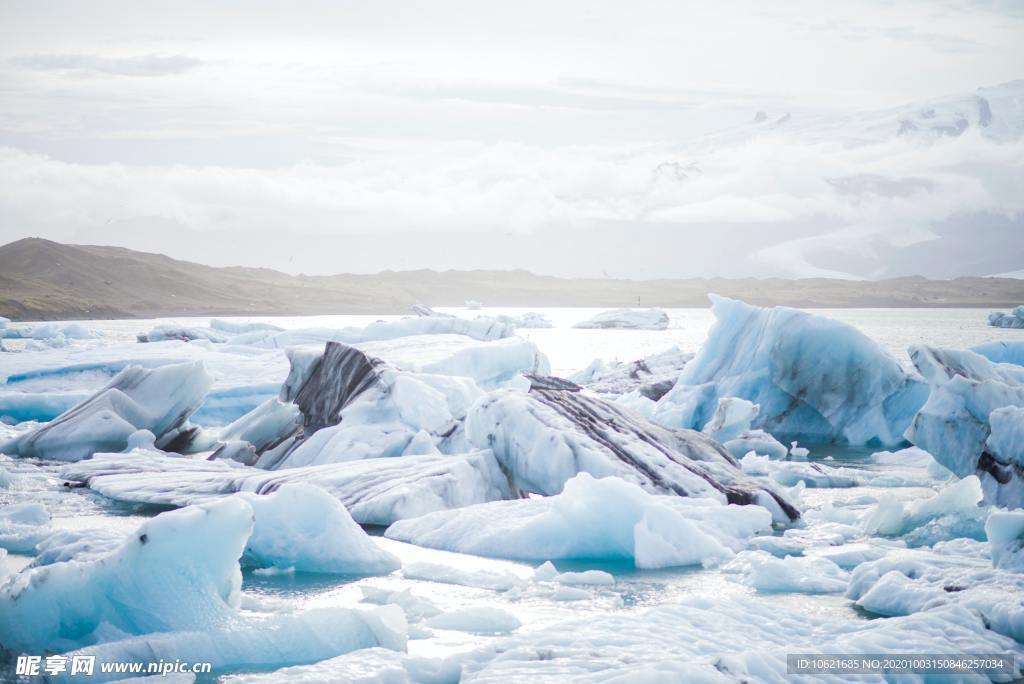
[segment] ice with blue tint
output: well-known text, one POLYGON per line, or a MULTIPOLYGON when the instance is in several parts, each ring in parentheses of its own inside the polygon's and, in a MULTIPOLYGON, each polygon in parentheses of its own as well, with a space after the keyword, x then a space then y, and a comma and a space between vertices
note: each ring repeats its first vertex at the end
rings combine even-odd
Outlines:
POLYGON ((994 567, 988 553, 987 544, 967 539, 955 539, 926 548, 895 551, 880 559, 863 563, 852 571, 847 596, 856 601, 857 605, 875 614, 886 616, 939 613, 945 608, 952 606, 970 609, 983 619, 988 629, 1019 641, 1024 640, 1024 574, 994 567))
POLYGON ((723 297, 711 296, 716 321, 698 355, 685 366, 675 389, 660 400, 654 414, 657 421, 682 427, 692 427, 697 420, 709 420, 719 397, 738 397, 761 405, 754 427, 762 428, 776 436, 785 435, 808 441, 835 441, 862 445, 883 446, 899 444, 912 417, 928 396, 927 386, 907 373, 898 362, 864 334, 847 324, 787 307, 761 308, 723 297))
POLYGON ((1005 341, 993 341, 972 347, 971 351, 980 354, 995 363, 1009 363, 1024 366, 1024 340, 1007 340, 1005 341))
POLYGON ((202 403, 213 381, 201 362, 162 366, 151 370, 136 366, 126 367, 102 390, 49 423, 0 445, 0 452, 22 456, 71 461, 87 458, 95 453, 125 450, 131 435, 140 430, 147 430, 157 437, 158 443, 169 441, 188 435, 188 419, 202 403))
POLYGON ((37 544, 48 536, 52 531, 49 526, 51 516, 46 506, 37 502, 26 502, 4 505, 0 510, 0 548, 19 553, 31 553, 37 544))
POLYGON ((641 569, 691 565, 713 566, 731 558, 748 538, 771 529, 772 516, 764 507, 725 505, 713 499, 684 498, 649 494, 637 486, 614 477, 596 479, 583 472, 567 482, 561 495, 484 504, 399 521, 388 528, 386 536, 424 546, 494 557, 540 560, 574 558, 627 559, 641 569))
POLYGON ((328 610, 325 614, 307 613, 263 621, 238 611, 242 578, 238 561, 253 531, 253 507, 242 498, 234 498, 166 513, 146 522, 116 549, 98 558, 60 562, 34 567, 7 578, 0 587, 0 639, 8 649, 27 652, 62 651, 78 648, 109 654, 140 655, 136 648, 152 647, 173 659, 185 648, 199 660, 195 647, 214 651, 213 662, 283 664, 321 659, 356 648, 389 644, 404 648, 404 629, 385 630, 378 617, 350 610, 328 610), (363 624, 365 632, 386 638, 314 639, 315 647, 301 648, 298 636, 340 619, 350 631, 363 624), (256 651, 276 641, 279 645, 255 660, 237 655, 256 651), (281 630, 290 629, 291 645, 281 642, 281 630), (158 634, 140 639, 131 636, 158 634))
POLYGON ((849 574, 828 558, 814 557, 788 556, 780 558, 760 549, 742 552, 724 568, 724 571, 741 574, 745 581, 761 593, 776 593, 785 592, 815 594, 845 592, 849 579, 849 574))
POLYGON ((344 504, 357 523, 372 525, 387 525, 402 518, 511 497, 508 480, 491 452, 484 450, 460 455, 427 455, 361 460, 275 471, 268 471, 225 460, 205 461, 170 457, 150 452, 138 451, 126 454, 107 454, 66 466, 59 473, 64 480, 86 484, 95 491, 115 500, 163 505, 184 506, 225 497, 237 492, 269 492, 287 483, 312 483, 324 489, 344 504))
POLYGON ((911 358, 922 376, 931 384, 932 390, 927 402, 915 416, 906 434, 913 443, 931 453, 939 463, 961 477, 974 473, 980 476, 986 502, 1015 508, 1024 505, 1024 480, 1021 476, 1021 446, 1024 442, 1024 413, 1016 409, 1024 406, 1024 367, 1011 364, 994 363, 976 352, 938 349, 921 345, 911 348, 911 358))
POLYGON ((989 325, 994 327, 1009 328, 1024 328, 1024 305, 1013 308, 1009 313, 1001 312, 993 312, 989 315, 988 320, 989 325))
POLYGON ((865 532, 873 535, 902 536, 945 518, 951 524, 961 528, 955 531, 960 534, 940 534, 940 540, 954 536, 964 536, 963 531, 967 526, 980 530, 987 512, 979 507, 983 497, 981 482, 978 477, 972 475, 944 487, 933 496, 917 499, 905 505, 893 495, 884 495, 863 522, 865 532))
POLYGON ((1018 510, 995 510, 989 516, 985 525, 985 533, 990 545, 993 567, 1018 572, 1024 572, 1024 511, 1018 510))
POLYGON ((60 340, 67 339, 93 339, 101 337, 101 333, 80 323, 45 323, 25 325, 11 325, 9 320, 5 319, 6 323, 0 326, 0 338, 19 339, 29 339, 45 341, 56 339, 60 340))
POLYGON ((364 575, 386 574, 401 566, 398 558, 379 547, 359 526, 340 502, 320 487, 303 483, 285 484, 265 496, 246 493, 236 495, 244 498, 253 509, 255 520, 254 528, 246 546, 244 560, 247 565, 263 568, 291 569, 300 572, 364 575))

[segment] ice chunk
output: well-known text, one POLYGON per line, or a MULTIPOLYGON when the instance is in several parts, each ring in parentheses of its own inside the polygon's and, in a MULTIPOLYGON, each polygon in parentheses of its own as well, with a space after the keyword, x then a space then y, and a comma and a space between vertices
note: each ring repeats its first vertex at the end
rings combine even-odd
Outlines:
POLYGON ((981 484, 978 478, 972 475, 947 486, 932 497, 912 501, 906 506, 892 496, 884 496, 864 522, 865 533, 892 536, 903 535, 943 516, 971 516, 980 513, 978 506, 983 497, 981 484))
POLYGON ((1010 313, 1000 312, 994 312, 989 315, 988 320, 988 324, 993 327, 1010 328, 1024 328, 1024 305, 1014 308, 1010 313))
POLYGON ((812 594, 842 592, 846 590, 849 578, 849 574, 828 558, 792 556, 778 558, 764 551, 743 551, 724 570, 744 574, 746 581, 758 591, 764 593, 794 592, 812 594))
POLYGON ((616 362, 605 363, 598 358, 586 368, 569 377, 571 381, 598 393, 613 395, 623 395, 637 391, 641 397, 655 401, 661 398, 675 383, 683 367, 695 355, 683 352, 676 346, 664 351, 630 362, 616 362))
POLYGON ((454 334, 467 336, 477 340, 495 340, 513 336, 515 331, 513 327, 490 318, 479 318, 472 320, 453 317, 429 316, 420 316, 391 321, 378 321, 363 328, 325 329, 299 329, 280 332, 254 332, 232 338, 232 344, 247 344, 259 347, 282 348, 302 345, 321 344, 332 341, 350 345, 356 345, 373 341, 388 340, 417 335, 447 335, 454 334))
POLYGON ((288 482, 315 483, 340 501, 359 524, 387 525, 402 518, 419 516, 429 512, 511 497, 507 479, 490 451, 477 451, 469 454, 455 455, 409 456, 348 462, 268 472, 229 461, 200 461, 168 457, 150 453, 108 454, 67 466, 60 473, 65 480, 84 483, 96 491, 114 500, 178 506, 205 502, 241 491, 268 494, 288 482))
MULTIPOLYGON (((95 656, 98 662, 174 662, 186 654, 195 662, 210 662, 215 670, 262 670, 290 665, 313 663, 361 649, 381 647, 399 651, 405 651, 407 627, 400 610, 392 605, 367 611, 333 607, 312 609, 300 613, 277 615, 262 620, 246 619, 200 631, 181 631, 153 633, 87 647, 66 654, 71 658, 77 655, 95 656)), ((98 672, 89 681, 107 681, 119 679, 119 675, 98 672)), ((74 682, 81 678, 64 674, 61 681, 74 682)))
POLYGON ((785 445, 763 430, 749 430, 742 433, 737 437, 724 442, 723 446, 735 458, 741 458, 752 451, 756 454, 766 456, 772 459, 778 460, 786 458, 789 451, 785 445))
POLYGON ((952 605, 977 611, 989 629, 1020 641, 1024 635, 1024 574, 993 568, 978 542, 959 540, 937 545, 933 548, 896 551, 878 560, 861 564, 852 573, 847 595, 863 608, 879 615, 894 616, 933 612, 952 605))
POLYGON ((162 366, 151 370, 138 366, 130 366, 124 369, 99 392, 44 426, 16 437, 0 447, 0 451, 15 455, 69 461, 84 459, 98 452, 122 451, 127 447, 129 437, 138 430, 147 429, 155 435, 161 448, 176 450, 187 447, 197 429, 188 426, 187 420, 202 403, 212 383, 212 379, 200 361, 162 366))
POLYGON ((60 563, 29 569, 9 579, 0 588, 0 640, 9 648, 32 652, 47 650, 65 650, 96 641, 96 630, 113 628, 125 634, 140 634, 145 632, 211 628, 226 621, 238 603, 241 578, 238 561, 252 528, 252 508, 242 500, 231 500, 162 514, 144 524, 119 549, 108 556, 93 561, 60 563))
POLYGON ((710 420, 703 426, 702 431, 718 441, 724 443, 738 438, 750 430, 752 422, 756 419, 760 409, 759 405, 734 397, 723 397, 718 400, 716 409, 710 420))
POLYGON ((527 312, 518 316, 506 315, 497 315, 493 318, 501 323, 512 326, 513 328, 534 329, 541 329, 552 328, 553 324, 548 317, 544 314, 536 312, 527 312))
POLYGON ((1007 363, 1024 366, 1024 340, 1005 340, 985 343, 971 348, 972 351, 985 357, 994 363, 1007 363))
POLYGON ((401 572, 406 578, 430 581, 445 584, 449 584, 486 589, 502 592, 510 590, 521 583, 520 578, 508 573, 500 573, 485 571, 475 571, 465 570, 442 564, 426 562, 419 562, 406 565, 401 572))
POLYGON ((521 627, 521 622, 512 614, 502 609, 486 606, 473 606, 444 613, 428 619, 425 623, 427 627, 439 629, 456 630, 481 635, 507 634, 521 627))
POLYGON ((137 342, 144 343, 161 342, 171 340, 187 342, 198 340, 204 340, 214 343, 224 343, 228 341, 230 335, 206 327, 175 324, 159 324, 146 333, 137 334, 137 342))
POLYGON ((259 567, 288 568, 303 572, 367 575, 385 574, 398 568, 401 564, 397 557, 380 548, 355 522, 342 504, 320 487, 302 483, 286 484, 267 495, 239 494, 252 506, 255 517, 255 526, 246 546, 245 557, 247 564, 259 567))
POLYGON ((37 553, 32 565, 41 566, 73 560, 84 561, 94 561, 106 556, 124 544, 125 536, 122 530, 109 528, 81 528, 53 532, 41 540, 36 546, 37 553))
POLYGON ((985 531, 991 548, 993 567, 1020 572, 1024 572, 1024 521, 1024 511, 1016 510, 1014 511, 993 511, 986 520, 985 531))
POLYGON ((290 402, 284 402, 272 397, 252 411, 244 415, 224 428, 219 435, 220 440, 227 442, 237 440, 249 443, 256 453, 262 453, 278 445, 280 441, 295 433, 302 417, 298 406, 290 402))
POLYGON ((655 308, 649 309, 623 309, 610 310, 599 313, 589 320, 575 324, 573 328, 601 329, 666 330, 669 324, 669 317, 663 310, 655 308))
POLYGON ((1020 508, 1024 503, 1024 479, 1020 474, 1019 452, 1014 453, 1022 438, 1021 412, 1009 410, 996 411, 1005 407, 1024 407, 1024 367, 994 363, 974 352, 936 349, 924 346, 911 347, 911 357, 916 367, 933 387, 927 402, 916 415, 906 434, 913 443, 931 453, 938 462, 960 477, 975 473, 981 478, 987 503, 1020 508), (996 426, 989 423, 992 415, 996 415, 996 426))
POLYGON ((477 505, 401 521, 388 528, 385 536, 423 546, 493 557, 533 560, 587 558, 631 560, 640 568, 656 568, 683 565, 713 565, 732 557, 734 551, 742 548, 745 539, 771 528, 771 514, 763 508, 725 505, 713 500, 651 495, 635 485, 613 477, 596 479, 583 472, 567 482, 563 493, 553 496, 477 505))
MULTIPOLYGON (((583 615, 539 629, 521 631, 483 646, 463 659, 462 679, 477 684, 524 681, 542 684, 561 682, 802 682, 848 682, 851 675, 794 675, 787 672, 787 653, 1014 653, 1018 660, 1024 650, 1011 639, 988 630, 981 616, 966 608, 951 605, 931 613, 887 620, 846 620, 773 602, 743 597, 687 595, 674 602, 645 610, 613 611, 599 616, 583 615)), ((1002 681, 1011 681, 1017 674, 1002 676, 1002 681)))
POLYGON ((265 322, 250 322, 230 321, 222 319, 211 319, 209 326, 210 329, 219 331, 233 335, 262 331, 270 331, 277 332, 285 330, 278 326, 265 322))
POLYGON ((709 497, 733 503, 755 503, 768 507, 778 519, 791 520, 800 514, 780 493, 743 475, 734 459, 716 442, 697 432, 667 429, 625 411, 614 404, 576 391, 534 381, 528 394, 509 390, 494 392, 480 399, 466 415, 466 433, 472 444, 493 449, 498 460, 510 474, 513 484, 521 490, 548 495, 560 492, 565 482, 581 471, 598 477, 615 476, 637 484, 650 492, 709 497))
POLYGON ((8 504, 0 508, 0 548, 17 553, 34 553, 35 546, 53 531, 49 526, 51 518, 49 511, 43 504, 32 502, 8 504))
POLYGON ((833 441, 883 446, 902 443, 904 430, 927 397, 927 387, 902 369, 898 362, 852 326, 787 307, 762 308, 712 295, 712 305, 717 320, 700 352, 684 369, 675 389, 662 398, 654 414, 655 420, 672 426, 699 427, 702 413, 710 419, 708 404, 720 397, 735 396, 761 405, 754 426, 772 433, 814 442, 833 441), (694 405, 685 411, 672 405, 694 405))

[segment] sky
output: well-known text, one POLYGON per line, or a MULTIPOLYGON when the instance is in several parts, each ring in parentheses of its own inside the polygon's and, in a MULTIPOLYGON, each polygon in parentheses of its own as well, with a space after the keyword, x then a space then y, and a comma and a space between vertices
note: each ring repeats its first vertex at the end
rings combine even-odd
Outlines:
POLYGON ((98 2, 0 1, 0 243, 34 235, 74 243, 116 244, 216 265, 267 266, 294 273, 368 272, 415 268, 518 268, 565 276, 678 277, 719 275, 877 277, 918 272, 937 277, 1024 270, 1022 113, 1024 66, 1024 3, 994 0, 803 2, 478 2, 98 2), (935 134, 934 121, 956 128, 962 118, 965 131, 935 134), (917 123, 911 134, 896 133, 907 119, 917 123), (991 111, 985 126, 977 88, 991 111))

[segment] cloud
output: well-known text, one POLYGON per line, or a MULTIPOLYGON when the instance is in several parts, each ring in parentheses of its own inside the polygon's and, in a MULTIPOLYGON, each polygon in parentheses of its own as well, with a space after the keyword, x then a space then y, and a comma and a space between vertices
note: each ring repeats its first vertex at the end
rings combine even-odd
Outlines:
POLYGON ((160 55, 154 54, 130 57, 108 57, 93 55, 67 54, 39 54, 11 58, 10 63, 22 68, 41 71, 65 71, 88 72, 105 75, 155 77, 180 74, 204 65, 204 61, 183 55, 160 55))

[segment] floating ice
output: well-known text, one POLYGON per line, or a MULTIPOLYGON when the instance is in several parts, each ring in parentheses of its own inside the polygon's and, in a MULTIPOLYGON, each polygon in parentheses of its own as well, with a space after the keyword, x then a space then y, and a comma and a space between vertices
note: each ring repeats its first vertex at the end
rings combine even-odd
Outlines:
POLYGON ((655 308, 649 309, 627 309, 623 308, 605 311, 596 315, 591 320, 576 323, 573 328, 598 329, 666 330, 669 324, 669 317, 663 310, 655 308))
POLYGON ((225 684, 278 684, 283 681, 295 684, 322 684, 329 682, 352 684, 453 684, 459 681, 461 672, 458 662, 411 656, 385 648, 366 648, 310 665, 297 666, 266 673, 250 673, 227 675, 220 680, 225 684))
MULTIPOLYGON (((263 619, 244 619, 200 631, 180 631, 146 634, 83 648, 67 654, 71 658, 77 655, 95 656, 98 662, 174 662, 187 653, 191 662, 209 662, 215 670, 234 669, 265 670, 289 665, 313 663, 361 649, 381 647, 404 652, 407 641, 407 626, 400 610, 392 605, 366 611, 333 607, 312 609, 300 613, 276 615, 263 619)), ((97 673, 89 681, 107 681, 119 679, 119 675, 99 672, 97 667, 97 673)), ((63 674, 60 681, 75 682, 82 678, 63 674)))
POLYGON ((764 551, 743 551, 724 570, 744 574, 745 580, 758 591, 764 593, 792 592, 813 594, 822 593, 838 593, 846 590, 849 578, 849 574, 828 558, 791 556, 780 558, 764 551))
POLYGON ((861 564, 852 573, 847 596, 867 611, 886 616, 897 616, 933 612, 950 605, 971 609, 983 619, 988 629, 1019 641, 1024 640, 1024 574, 993 568, 985 553, 983 544, 968 539, 937 544, 934 548, 896 551, 878 560, 861 564))
POLYGON ((121 371, 105 388, 44 426, 16 437, 0 447, 0 451, 15 455, 69 461, 84 459, 98 452, 121 451, 127 447, 129 437, 142 428, 156 435, 159 447, 177 451, 188 446, 197 430, 189 426, 187 420, 203 401, 213 381, 200 361, 163 366, 150 370, 137 366, 130 366, 121 371))
POLYGON ((883 496, 876 507, 865 519, 863 525, 866 533, 890 536, 899 536, 904 535, 933 521, 947 516, 975 518, 983 513, 978 507, 983 498, 981 483, 977 477, 972 475, 947 486, 931 497, 912 501, 905 505, 891 495, 883 496))
POLYGON ((409 579, 415 579, 485 589, 502 592, 508 591, 521 583, 520 578, 508 573, 499 573, 487 571, 475 571, 465 570, 442 564, 427 562, 418 562, 405 565, 402 570, 403 576, 409 579))
POLYGON ((472 444, 493 449, 497 459, 509 473, 514 486, 525 491, 549 495, 561 492, 564 483, 582 471, 598 477, 615 476, 637 484, 650 492, 715 498, 723 502, 759 504, 768 508, 778 520, 794 520, 800 513, 778 492, 743 475, 733 458, 716 442, 697 432, 665 428, 625 411, 614 404, 537 378, 528 394, 509 390, 494 392, 480 399, 466 415, 466 435, 472 444))
POLYGON ((981 479, 987 503, 1020 508, 1024 503, 1024 480, 1021 476, 1020 444, 1024 444, 1024 414, 1011 408, 1024 406, 1024 366, 994 363, 974 352, 937 349, 925 346, 911 347, 911 357, 916 367, 933 387, 927 402, 916 415, 906 434, 913 443, 931 453, 937 461, 960 477, 976 473, 981 479))
POLYGON ((52 531, 49 525, 51 518, 49 511, 43 504, 31 502, 4 505, 0 510, 0 548, 17 553, 32 553, 38 543, 47 537, 52 531))
POLYGON ((543 329, 552 328, 553 324, 548 317, 544 314, 536 312, 527 312, 519 316, 501 315, 497 315, 493 317, 497 321, 515 328, 532 329, 543 329))
POLYGON ((712 296, 712 305, 717 320, 700 352, 684 369, 676 387, 661 399, 653 417, 664 424, 685 427, 698 427, 711 418, 718 397, 738 397, 761 405, 755 425, 777 436, 786 435, 806 441, 834 441, 881 446, 899 444, 912 417, 927 397, 927 387, 904 371, 898 362, 863 334, 846 324, 787 307, 760 308, 722 297, 712 296))
POLYGON ((756 419, 760 409, 759 405, 734 397, 723 397, 718 400, 716 409, 710 420, 703 426, 702 431, 718 441, 724 443, 738 438, 744 433, 750 430, 752 422, 756 419))
POLYGON ((1024 340, 1016 340, 1012 341, 995 341, 982 344, 971 348, 971 351, 982 355, 994 363, 1007 363, 1024 366, 1024 340))
POLYGON ((204 340, 214 343, 226 343, 229 339, 229 335, 210 328, 175 324, 159 324, 148 332, 137 335, 137 342, 142 343, 149 343, 173 340, 188 342, 199 340, 204 340))
POLYGON ((519 628, 522 624, 514 615, 502 609, 486 606, 474 606, 443 613, 426 620, 425 625, 431 628, 461 631, 479 635, 507 634, 519 628))
POLYGON ((102 336, 99 332, 89 328, 79 323, 62 324, 58 323, 44 323, 32 325, 19 325, 11 326, 8 318, 6 323, 0 326, 0 338, 17 339, 31 339, 45 341, 55 339, 92 339, 102 336))
POLYGON ((988 324, 993 327, 1010 328, 1024 328, 1024 305, 1014 308, 1010 313, 998 312, 991 313, 988 318, 988 324))
POLYGON ((211 501, 241 491, 269 494, 287 482, 311 483, 323 488, 344 505, 359 524, 387 525, 397 520, 440 510, 510 497, 507 479, 490 451, 477 451, 469 454, 413 456, 356 461, 268 472, 229 461, 201 461, 168 457, 153 453, 107 454, 66 466, 60 474, 66 480, 84 483, 104 496, 121 501, 180 506, 211 501))
POLYGON ((998 510, 991 513, 986 521, 985 528, 986 535, 991 547, 992 562, 994 567, 1019 572, 1024 572, 1024 518, 1024 511, 1017 510, 1011 511, 998 510))
MULTIPOLYGON (((462 679, 477 684, 522 681, 538 684, 560 682, 724 682, 728 681, 803 682, 847 682, 850 675, 795 675, 787 673, 787 653, 1014 653, 1019 661, 1023 648, 1011 639, 986 629, 982 616, 964 607, 948 606, 934 612, 884 620, 838 619, 750 598, 686 596, 677 602, 645 610, 615 611, 599 617, 587 615, 499 639, 462 658, 462 679)), ((995 679, 1009 682, 1017 675, 1006 675, 995 679)), ((973 681, 988 681, 988 677, 976 677, 973 681)))
POLYGON ((771 514, 761 507, 724 505, 714 500, 651 495, 636 485, 612 477, 596 479, 583 472, 567 482, 562 493, 554 496, 482 504, 401 521, 389 527, 385 536, 423 546, 493 557, 534 560, 587 558, 631 560, 639 568, 657 568, 684 565, 714 565, 729 558, 744 545, 744 540, 771 527, 771 514))
POLYGON ((330 573, 354 575, 369 575, 386 574, 401 566, 399 559, 380 548, 355 522, 342 504, 320 487, 301 483, 289 484, 285 483, 268 495, 241 494, 254 510, 255 526, 246 546, 245 563, 258 567, 291 568, 299 572, 330 573))
POLYGON ((615 361, 607 363, 597 358, 586 368, 569 377, 571 381, 598 393, 613 395, 624 395, 631 392, 636 392, 644 398, 655 401, 665 394, 675 383, 683 367, 695 355, 682 352, 677 346, 631 362, 621 362, 615 361))
POLYGON ((351 345, 418 335, 444 335, 453 334, 467 336, 477 340, 494 340, 514 336, 514 327, 489 318, 479 318, 471 320, 453 317, 431 316, 420 316, 391 321, 378 321, 363 328, 352 327, 340 329, 300 329, 277 332, 258 331, 237 336, 230 341, 234 344, 245 344, 261 347, 281 348, 301 345, 322 344, 333 341, 351 345))

